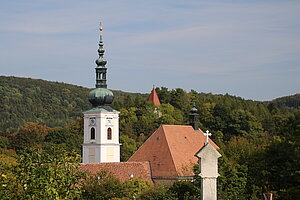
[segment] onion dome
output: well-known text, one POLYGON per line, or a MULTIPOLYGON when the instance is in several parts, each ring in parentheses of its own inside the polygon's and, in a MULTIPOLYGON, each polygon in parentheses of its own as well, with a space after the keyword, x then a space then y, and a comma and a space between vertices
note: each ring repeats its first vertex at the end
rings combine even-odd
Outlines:
POLYGON ((100 22, 100 29, 99 27, 100 33, 100 37, 98 53, 99 54, 99 58, 95 61, 97 65, 96 70, 96 88, 91 91, 88 95, 88 99, 90 103, 91 103, 93 107, 104 106, 102 105, 110 104, 113 102, 114 98, 113 92, 107 89, 106 78, 107 68, 104 66, 108 63, 107 62, 104 58, 104 51, 105 53, 104 47, 103 49, 104 44, 102 40, 102 25, 100 22))
POLYGON ((91 103, 93 107, 96 107, 101 106, 107 104, 111 104, 113 102, 114 98, 112 91, 109 90, 105 88, 97 88, 93 90, 88 94, 88 99, 90 103, 91 103))
POLYGON ((197 113, 198 111, 195 106, 195 103, 194 103, 192 108, 190 112, 193 113, 197 113))
POLYGON ((100 57, 94 62, 98 65, 97 66, 101 67, 106 65, 107 61, 102 57, 100 57))

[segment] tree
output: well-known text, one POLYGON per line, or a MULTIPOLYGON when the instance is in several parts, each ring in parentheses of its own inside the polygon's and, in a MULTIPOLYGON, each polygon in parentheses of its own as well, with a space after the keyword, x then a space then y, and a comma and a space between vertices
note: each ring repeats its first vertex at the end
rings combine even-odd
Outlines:
POLYGON ((144 189, 137 197, 137 200, 172 200, 176 199, 169 191, 168 193, 168 188, 162 185, 158 184, 157 185, 153 185, 149 187, 144 189))
POLYGON ((83 192, 82 194, 82 198, 91 200, 94 199, 100 200, 117 199, 134 199, 145 189, 150 186, 149 184, 138 179, 132 179, 122 182, 107 171, 103 170, 93 175, 89 175, 89 177, 84 183, 82 188, 83 192))
POLYGON ((156 91, 161 103, 163 104, 167 104, 171 102, 171 94, 169 90, 168 92, 168 88, 164 87, 160 87, 162 88, 156 88, 156 91))
POLYGON ((78 133, 73 133, 69 130, 68 129, 59 127, 60 128, 54 128, 51 130, 49 132, 45 138, 45 142, 48 143, 50 143, 52 145, 56 145, 65 146, 69 152, 76 151, 77 153, 81 153, 81 150, 82 146, 81 146, 83 139, 82 135, 81 135, 78 133))
POLYGON ((80 156, 76 154, 68 154, 65 150, 54 147, 52 148, 53 154, 49 154, 40 148, 39 149, 29 150, 21 155, 19 159, 18 166, 13 169, 13 176, 6 180, 7 181, 5 191, 7 196, 1 196, 5 199, 73 199, 81 196, 81 191, 80 186, 81 182, 85 177, 84 173, 78 170, 80 156))
POLYGON ((236 135, 240 135, 248 137, 250 136, 257 135, 257 133, 259 133, 263 131, 261 123, 259 123, 259 122, 250 112, 242 110, 238 109, 240 110, 235 110, 230 113, 230 120, 228 126, 228 132, 231 134, 236 135))
POLYGON ((300 111, 298 111, 288 118, 286 122, 280 129, 281 134, 281 138, 276 137, 276 139, 271 145, 267 147, 265 152, 260 157, 263 162, 261 165, 255 166, 263 172, 260 177, 256 177, 263 180, 263 182, 261 181, 269 192, 273 192, 278 195, 275 197, 279 199, 288 200, 297 199, 300 195, 300 139, 300 111))
POLYGON ((16 150, 23 150, 27 148, 36 147, 41 147, 44 141, 44 137, 47 135, 50 128, 46 127, 47 126, 37 124, 32 122, 27 122, 29 123, 25 123, 16 134, 13 141, 13 145, 16 150))
POLYGON ((200 199, 200 187, 193 184, 193 183, 186 181, 178 181, 174 183, 173 184, 169 189, 169 192, 176 198, 180 200, 189 200, 200 199))
POLYGON ((87 199, 91 200, 95 199, 100 200, 105 200, 115 198, 121 198, 122 196, 122 184, 119 179, 116 178, 108 172, 106 171, 102 171, 94 175, 89 175, 89 177, 84 183, 82 187, 83 193, 82 191, 82 195, 83 199, 87 199))
POLYGON ((221 155, 223 155, 220 159, 220 166, 219 171, 221 176, 218 179, 218 197, 219 199, 238 200, 244 200, 248 199, 246 195, 245 195, 247 179, 247 166, 245 165, 241 165, 235 162, 230 160, 223 154, 221 155))
POLYGON ((137 144, 134 140, 130 138, 126 135, 121 135, 120 138, 120 143, 122 144, 121 149, 121 161, 126 161, 136 152, 137 148, 137 144))
POLYGON ((186 112, 189 112, 190 104, 189 99, 187 94, 184 90, 180 88, 176 88, 176 89, 171 91, 171 99, 170 104, 174 106, 174 107, 184 111, 186 115, 187 114, 189 114, 186 112))

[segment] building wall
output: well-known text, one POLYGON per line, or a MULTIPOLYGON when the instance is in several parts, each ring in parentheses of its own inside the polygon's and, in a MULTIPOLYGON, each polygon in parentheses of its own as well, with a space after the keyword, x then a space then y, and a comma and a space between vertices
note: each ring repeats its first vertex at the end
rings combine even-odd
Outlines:
POLYGON ((111 162, 120 162, 120 155, 119 132, 119 112, 106 112, 101 111, 97 112, 84 112, 84 133, 83 156, 83 163, 90 163, 111 162), (91 130, 93 127, 95 130, 95 138, 91 140, 91 130), (108 140, 107 133, 110 127, 112 138, 108 140), (91 124, 91 120, 93 117, 95 120, 95 124, 91 124))

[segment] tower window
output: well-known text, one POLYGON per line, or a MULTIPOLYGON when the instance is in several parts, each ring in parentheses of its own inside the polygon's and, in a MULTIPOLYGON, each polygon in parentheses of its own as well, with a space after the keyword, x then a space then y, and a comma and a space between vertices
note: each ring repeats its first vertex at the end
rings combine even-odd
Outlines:
POLYGON ((93 126, 91 129, 91 140, 95 140, 95 128, 93 126))
POLYGON ((109 128, 107 130, 107 138, 108 140, 112 140, 112 130, 113 129, 109 128))

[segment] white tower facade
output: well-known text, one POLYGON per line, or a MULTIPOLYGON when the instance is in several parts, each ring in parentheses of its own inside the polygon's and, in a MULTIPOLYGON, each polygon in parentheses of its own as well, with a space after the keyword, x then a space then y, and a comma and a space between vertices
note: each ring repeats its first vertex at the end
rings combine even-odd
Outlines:
POLYGON ((83 155, 83 163, 89 163, 112 162, 120 162, 120 154, 119 131, 119 112, 112 109, 105 109, 105 107, 97 108, 84 112, 84 132, 83 155))

